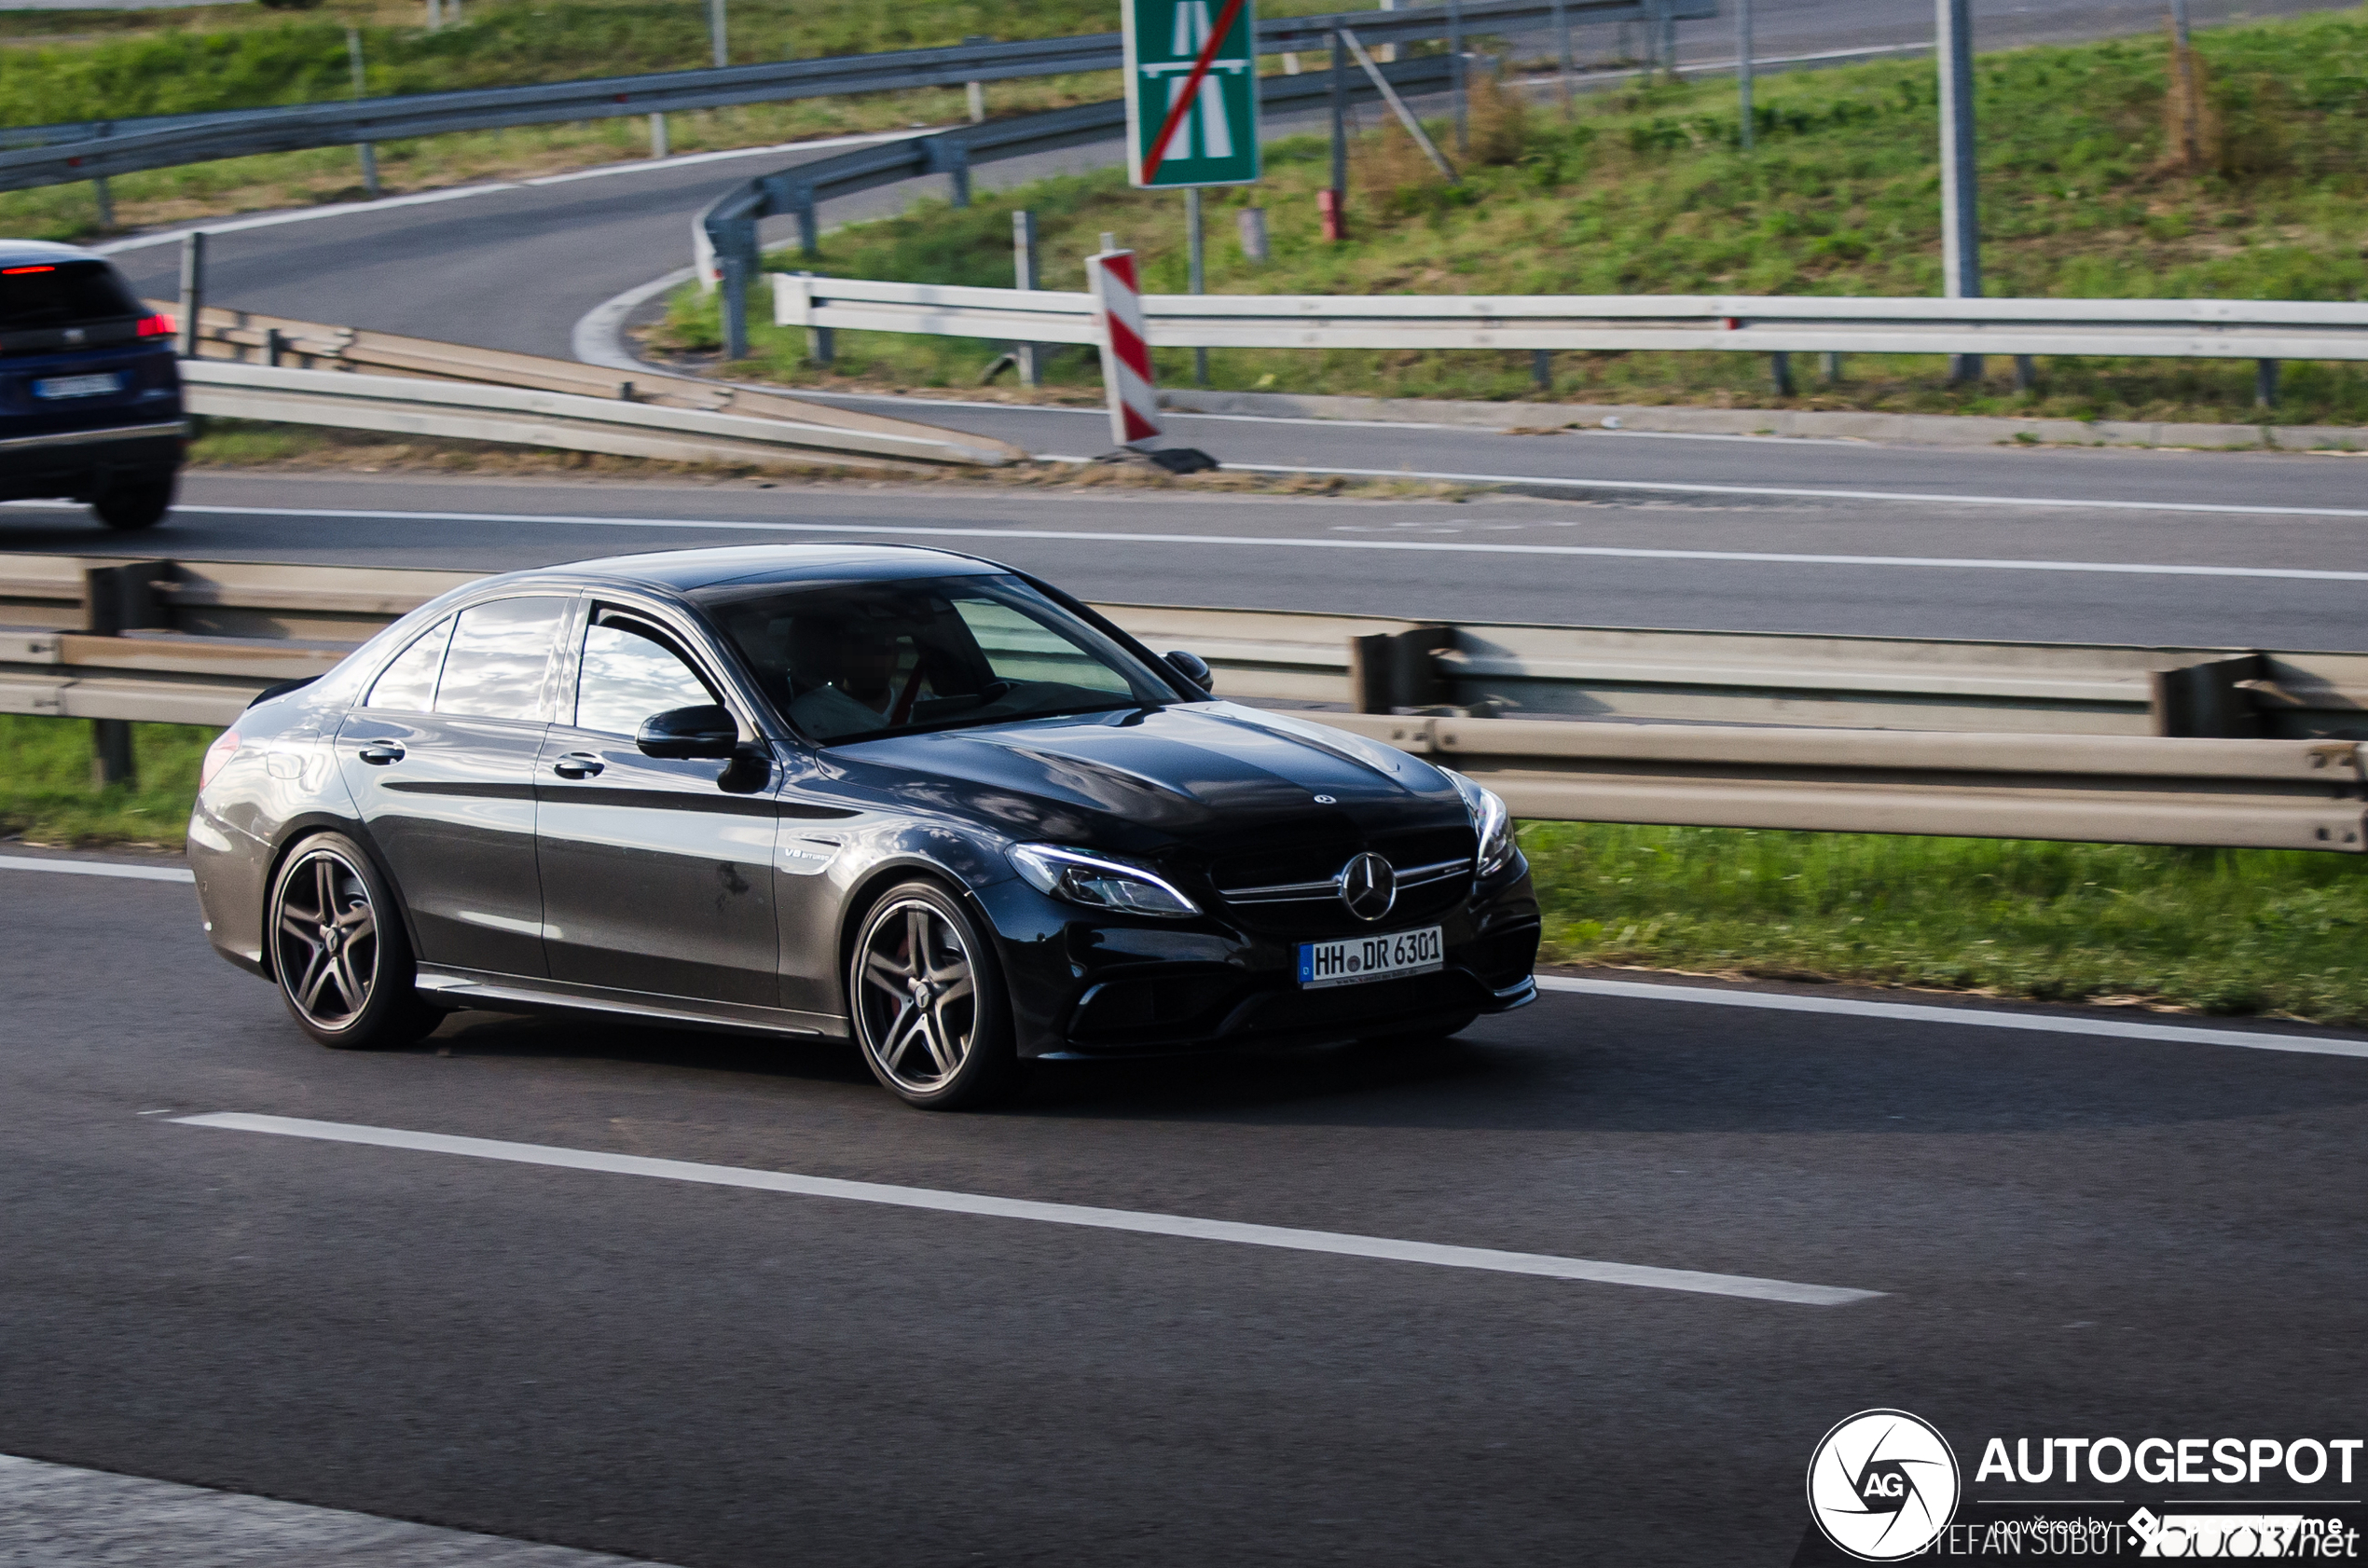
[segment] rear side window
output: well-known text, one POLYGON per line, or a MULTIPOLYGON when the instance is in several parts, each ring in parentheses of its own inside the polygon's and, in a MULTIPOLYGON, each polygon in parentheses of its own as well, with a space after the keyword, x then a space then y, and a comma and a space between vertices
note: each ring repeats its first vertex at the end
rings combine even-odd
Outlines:
POLYGON ((424 712, 433 709, 439 673, 443 665, 454 621, 449 615, 414 641, 383 670, 372 687, 365 706, 424 712))
POLYGON ((36 330, 145 315, 145 311, 108 264, 94 259, 39 264, 0 265, 0 332, 36 330))
POLYGON ((434 709, 437 713, 529 721, 543 720, 543 690, 559 625, 571 605, 568 598, 537 596, 502 599, 473 606, 458 615, 437 689, 434 709))

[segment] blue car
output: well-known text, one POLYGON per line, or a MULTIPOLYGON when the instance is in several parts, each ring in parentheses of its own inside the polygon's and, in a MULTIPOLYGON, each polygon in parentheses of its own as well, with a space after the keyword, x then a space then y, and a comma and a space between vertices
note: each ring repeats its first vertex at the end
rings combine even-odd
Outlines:
POLYGON ((170 511, 187 441, 172 319, 147 309, 123 277, 103 257, 83 249, 54 243, 0 239, 0 500, 65 498, 86 503, 112 530, 153 527, 170 511))

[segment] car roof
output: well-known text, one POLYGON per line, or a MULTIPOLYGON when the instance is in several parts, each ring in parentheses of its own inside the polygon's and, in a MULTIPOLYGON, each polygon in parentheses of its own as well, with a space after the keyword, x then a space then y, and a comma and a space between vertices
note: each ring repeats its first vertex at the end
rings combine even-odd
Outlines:
POLYGON ((103 260, 96 253, 73 245, 31 240, 0 238, 0 265, 51 263, 73 260, 103 260))
POLYGON ((727 585, 747 585, 801 581, 995 574, 1010 570, 993 562, 919 546, 833 543, 734 546, 647 553, 598 558, 554 569, 564 573, 652 585, 684 592, 727 585))

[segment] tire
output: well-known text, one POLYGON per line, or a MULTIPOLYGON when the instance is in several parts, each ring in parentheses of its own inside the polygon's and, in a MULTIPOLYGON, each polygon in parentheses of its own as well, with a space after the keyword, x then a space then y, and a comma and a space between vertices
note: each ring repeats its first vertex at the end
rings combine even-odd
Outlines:
POLYGON ((176 475, 109 485, 90 504, 99 520, 108 529, 119 531, 140 530, 155 526, 166 516, 175 500, 176 475))
POLYGON ((364 851, 342 834, 324 833, 304 840, 286 856, 273 882, 267 935, 281 996, 298 1026, 320 1044, 341 1049, 392 1049, 412 1044, 434 1029, 443 1015, 420 1000, 414 987, 415 963, 396 896, 364 851))
POLYGON ((855 1038, 868 1066, 886 1088, 917 1108, 950 1109, 981 1107, 1011 1093, 1021 1079, 1010 1011, 991 942, 957 899, 938 884, 916 880, 890 888, 874 901, 860 924, 849 957, 847 985, 855 1038))

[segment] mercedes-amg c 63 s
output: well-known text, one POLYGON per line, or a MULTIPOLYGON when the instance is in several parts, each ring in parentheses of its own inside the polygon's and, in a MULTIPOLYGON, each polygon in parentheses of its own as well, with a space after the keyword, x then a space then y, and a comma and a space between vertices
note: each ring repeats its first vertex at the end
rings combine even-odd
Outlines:
POLYGON ((811 545, 711 549, 627 557, 484 579, 421 606, 314 682, 264 695, 209 750, 188 838, 208 933, 228 960, 275 982, 297 1025, 330 1046, 406 1045, 455 1008, 558 1011, 854 1040, 884 1085, 918 1106, 975 1105, 1010 1086, 1020 1062, 1445 1034, 1531 1000, 1539 913, 1503 803, 1469 779, 1341 730, 1213 698, 1206 666, 1188 653, 1153 654, 1099 614, 1043 582, 993 562, 910 547, 811 545))

